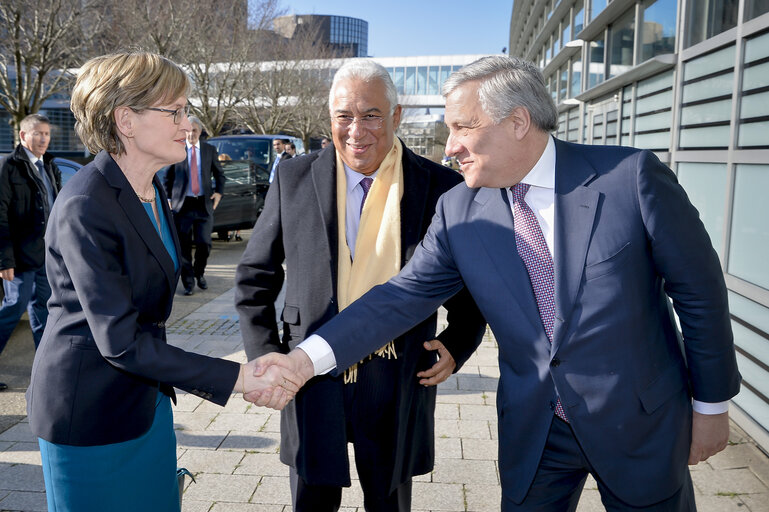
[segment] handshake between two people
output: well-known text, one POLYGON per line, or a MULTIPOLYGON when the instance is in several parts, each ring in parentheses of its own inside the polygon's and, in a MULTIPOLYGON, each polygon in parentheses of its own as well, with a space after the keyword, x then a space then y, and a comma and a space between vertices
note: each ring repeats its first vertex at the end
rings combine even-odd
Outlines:
POLYGON ((281 410, 291 401, 302 386, 314 376, 314 368, 311 360, 303 350, 296 349, 287 354, 283 354, 275 352, 267 354, 241 366, 239 375, 233 391, 238 393, 242 393, 245 400, 260 406, 281 410))

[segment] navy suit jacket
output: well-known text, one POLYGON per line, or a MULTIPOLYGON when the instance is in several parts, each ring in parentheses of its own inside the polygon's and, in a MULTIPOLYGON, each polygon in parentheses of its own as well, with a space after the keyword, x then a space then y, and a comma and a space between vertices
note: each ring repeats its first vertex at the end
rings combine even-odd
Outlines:
MULTIPOLYGON (((206 210, 209 215, 213 215, 213 201, 211 197, 214 191, 223 195, 225 179, 218 157, 216 149, 210 144, 200 141, 201 179, 202 194, 205 199, 206 210), (216 184, 212 188, 212 176, 216 184)), ((189 188, 189 156, 182 161, 168 167, 164 181, 166 192, 171 197, 171 207, 176 214, 181 210, 189 188)))
MULTIPOLYGON (((174 396, 173 386, 223 405, 229 398, 239 371, 237 363, 186 352, 166 343, 165 322, 169 316, 179 274, 156 229, 121 170, 108 153, 100 152, 94 161, 79 170, 57 197, 46 234, 46 268, 52 291, 47 325, 35 357, 27 397, 30 426, 35 435, 51 442, 70 445, 102 445, 134 439, 146 432, 152 424, 158 391, 174 396)), ((161 184, 156 177, 153 182, 159 193, 158 202, 170 224, 177 253, 179 244, 161 184)))
POLYGON ((738 392, 740 377, 737 370, 724 281, 719 261, 696 211, 671 171, 650 152, 630 148, 576 145, 556 140, 554 264, 555 276, 555 325, 552 345, 546 337, 526 269, 516 250, 512 215, 505 190, 457 186, 441 198, 430 229, 408 265, 391 281, 374 289, 318 331, 333 347, 339 371, 429 313, 447 296, 466 285, 489 324, 499 344, 500 379, 497 399, 499 420, 499 458, 503 500, 523 501, 537 469, 553 416, 552 406, 559 395, 576 437, 598 475, 619 498, 638 507, 670 497, 684 482, 691 436, 691 397, 704 402, 727 401, 738 392), (667 298, 671 298, 682 327, 683 344, 679 338, 667 298))

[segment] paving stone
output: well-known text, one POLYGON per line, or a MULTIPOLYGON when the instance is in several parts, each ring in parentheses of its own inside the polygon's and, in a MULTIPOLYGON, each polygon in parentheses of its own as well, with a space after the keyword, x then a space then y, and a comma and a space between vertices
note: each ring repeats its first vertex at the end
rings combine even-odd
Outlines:
POLYGON ((412 507, 415 509, 421 509, 433 511, 464 511, 464 496, 462 484, 429 483, 414 482, 412 490, 412 507))
POLYGON ((466 510, 470 512, 488 512, 500 509, 501 497, 501 487, 498 485, 490 485, 469 483, 464 486, 464 495, 467 506, 466 510))
POLYGON ((728 512, 735 511, 745 512, 745 506, 738 496, 708 496, 696 495, 695 500, 698 512, 728 512))
POLYGON ((461 438, 462 448, 462 458, 470 460, 485 460, 496 461, 498 457, 498 441, 494 440, 461 438))
POLYGON ((3 441, 1 442, 0 443, 0 453, 6 450, 15 444, 14 442, 8 441, 3 441))
POLYGON ((225 439, 229 433, 228 431, 176 430, 177 446, 188 449, 215 449, 219 447, 225 439))
POLYGON ((358 510, 362 512, 364 511, 363 504, 364 498, 362 489, 359 480, 355 479, 352 479, 350 487, 343 488, 341 505, 352 510, 358 510))
POLYGON ((193 411, 204 402, 204 399, 195 395, 189 393, 185 393, 177 391, 177 403, 173 406, 174 414, 178 411, 183 412, 191 412, 193 411))
POLYGON ((434 416, 436 419, 455 420, 459 420, 459 405, 452 403, 437 403, 435 412, 434 416))
POLYGON ((189 485, 184 492, 184 499, 215 502, 249 502, 257 486, 258 480, 250 476, 234 475, 225 475, 205 473, 200 473, 195 476, 196 482, 189 485))
POLYGON ((740 494, 747 493, 759 493, 768 491, 766 487, 749 469, 730 469, 718 471, 692 471, 691 473, 694 484, 705 496, 714 496, 720 493, 736 493, 740 494))
MULTIPOLYGON (((268 418, 264 426, 263 431, 267 432, 280 433, 280 417, 281 417, 279 413, 275 413, 273 414, 269 414, 268 418)), ((255 408, 258 410, 259 408, 255 408)))
POLYGON ((435 438, 459 438, 459 420, 449 420, 435 419, 435 438))
POLYGON ((453 375, 444 381, 438 384, 437 389, 439 394, 444 391, 449 392, 458 390, 458 383, 456 375, 453 375))
POLYGON ((187 498, 183 498, 182 505, 182 512, 209 512, 215 504, 210 501, 205 501, 191 500, 187 498))
POLYGON ((594 488, 589 488, 585 487, 581 495, 578 503, 577 512, 604 512, 606 510, 601 501, 599 492, 594 488))
POLYGON ((44 492, 44 483, 42 470, 41 466, 22 464, 18 464, 0 468, 0 489, 12 491, 31 491, 44 492))
POLYGON ((174 411, 173 417, 174 421, 174 428, 177 430, 183 430, 202 431, 206 430, 216 417, 217 413, 207 412, 196 412, 174 411))
POLYGON ((0 501, 0 510, 7 511, 40 512, 44 512, 48 511, 46 497, 45 492, 35 492, 13 491, 0 501))
POLYGON ((233 474, 239 465, 245 454, 241 452, 226 451, 220 450, 188 450, 178 461, 179 466, 187 468, 192 474, 205 473, 233 474))
POLYGON ((722 451, 711 457, 707 460, 708 464, 717 470, 724 469, 744 468, 762 464, 767 464, 767 457, 752 444, 744 443, 745 444, 732 445, 728 446, 722 451))
POLYGON ((499 367, 495 363, 491 366, 479 366, 479 375, 490 378, 499 379, 500 375, 499 367))
POLYGON ((223 431, 233 431, 257 433, 263 431, 269 416, 262 414, 234 414, 222 413, 217 415, 212 423, 208 426, 206 430, 223 431))
POLYGON ((497 420, 497 411, 495 406, 489 405, 461 404, 459 407, 461 420, 497 420))
POLYGON ((739 500, 743 502, 751 512, 769 512, 769 493, 759 493, 757 494, 746 494, 738 496, 739 500))
POLYGON ((265 453, 278 453, 280 444, 280 435, 276 433, 266 432, 255 433, 253 432, 231 431, 221 444, 220 449, 233 450, 242 450, 265 453))
MULTIPOLYGON (((291 505, 291 495, 289 477, 278 477, 264 476, 261 480, 251 501, 254 503, 291 505)), ((256 480, 252 477, 246 477, 254 480, 256 480)))
POLYGON ((459 459, 463 458, 461 439, 456 437, 450 438, 446 437, 446 438, 436 436, 435 441, 435 454, 436 458, 449 459, 459 459))
POLYGON ((437 403, 466 404, 485 404, 485 400, 481 393, 472 391, 460 390, 450 391, 442 390, 439 388, 436 400, 437 403))
POLYGON ((36 436, 32 432, 27 422, 20 422, 0 434, 0 441, 11 442, 31 442, 37 443, 38 441, 36 436))
POLYGON ((481 345, 466 363, 479 366, 498 366, 498 350, 494 347, 481 345))
POLYGON ((444 483, 473 484, 490 484, 499 483, 495 461, 479 460, 465 460, 461 459, 457 460, 440 459, 436 460, 435 467, 433 471, 433 482, 444 483))
POLYGON ((210 512, 285 512, 283 511, 289 512, 284 505, 273 505, 251 504, 221 503, 215 503, 210 512))
POLYGON ((496 391, 498 384, 498 379, 494 378, 483 377, 459 376, 458 379, 459 390, 478 391, 496 391))
POLYGON ((489 421, 481 420, 460 420, 458 423, 459 436, 463 438, 486 439, 491 439, 491 430, 489 421))
POLYGON ((246 453, 235 470, 235 474, 267 476, 289 476, 289 467, 281 462, 277 453, 246 453))
POLYGON ((4 451, 0 452, 0 462, 14 464, 42 465, 41 460, 38 443, 18 442, 20 443, 14 443, 11 447, 4 451))

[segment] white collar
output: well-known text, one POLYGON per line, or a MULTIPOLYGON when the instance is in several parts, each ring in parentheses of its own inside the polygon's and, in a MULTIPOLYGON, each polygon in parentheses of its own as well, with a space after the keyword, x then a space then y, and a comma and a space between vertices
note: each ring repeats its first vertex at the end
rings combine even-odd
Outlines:
POLYGON ((346 176, 347 186, 347 192, 348 196, 352 191, 360 182, 363 178, 368 177, 374 179, 378 173, 378 169, 373 174, 367 176, 360 173, 354 170, 347 165, 343 163, 344 168, 346 176))
POLYGON ((30 150, 23 146, 22 147, 26 153, 30 161, 34 166, 39 159, 44 164, 42 157, 39 158, 33 154, 30 150))
POLYGON ((555 183, 555 174, 556 154, 554 140, 552 136, 548 136, 548 141, 543 153, 537 162, 531 170, 521 181, 532 186, 541 188, 554 189, 555 183))

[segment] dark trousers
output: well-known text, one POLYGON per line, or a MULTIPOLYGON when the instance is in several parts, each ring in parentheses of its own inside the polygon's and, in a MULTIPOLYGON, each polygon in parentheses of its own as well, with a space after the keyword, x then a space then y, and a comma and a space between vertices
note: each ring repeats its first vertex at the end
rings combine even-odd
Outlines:
POLYGON ((51 289, 46 276, 45 265, 36 269, 16 273, 12 281, 1 280, 4 292, 4 297, 0 306, 0 351, 1 353, 26 309, 29 315, 29 320, 35 346, 37 348, 41 340, 48 316, 47 302, 51 295, 51 289))
MULTIPOLYGON (((410 478, 391 493, 390 488, 395 460, 394 432, 396 427, 396 403, 398 388, 394 383, 398 382, 399 360, 387 360, 376 356, 371 360, 359 365, 357 382, 344 387, 345 412, 348 441, 354 443, 355 463, 364 497, 364 507, 367 512, 407 512, 411 510, 411 497, 412 483, 410 478)), ((341 506, 342 487, 309 484, 291 468, 291 489, 295 512, 336 512, 341 506)))
POLYGON ((696 511, 692 481, 687 468, 685 484, 671 497, 658 503, 642 507, 632 506, 617 498, 601 481, 585 456, 569 425, 561 419, 554 417, 543 454, 533 482, 523 502, 519 504, 503 499, 502 512, 524 511, 531 512, 550 512, 575 511, 588 474, 592 474, 596 479, 602 502, 607 511, 690 512, 696 511))
POLYGON ((183 286, 191 288, 194 284, 194 279, 203 276, 212 245, 211 236, 213 224, 213 216, 208 214, 205 205, 205 198, 201 196, 195 198, 187 197, 184 202, 180 211, 173 215, 181 247, 181 279, 183 286), (194 243, 195 252, 193 261, 192 247, 194 243))

